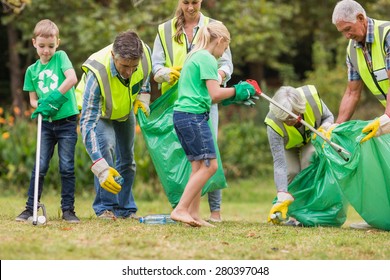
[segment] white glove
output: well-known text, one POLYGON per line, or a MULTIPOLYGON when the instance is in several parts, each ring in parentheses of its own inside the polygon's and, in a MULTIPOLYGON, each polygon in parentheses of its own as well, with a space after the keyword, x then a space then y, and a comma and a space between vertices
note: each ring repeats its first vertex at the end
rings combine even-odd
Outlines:
POLYGON ((332 123, 328 122, 324 122, 326 123, 321 124, 320 128, 321 128, 326 131, 328 130, 331 125, 332 127, 332 123))
MULTIPOLYGON (((329 122, 324 122, 318 129, 318 131, 322 133, 327 139, 331 139, 332 131, 340 124, 336 123, 333 123, 333 124, 329 122)), ((312 139, 316 139, 317 134, 316 136, 315 132, 312 137, 314 138, 312 139)))
POLYGON ((375 136, 379 136, 381 135, 390 133, 390 118, 387 114, 383 114, 379 119, 380 123, 380 126, 375 136))
POLYGON ((115 179, 117 179, 121 178, 120 174, 114 168, 110 167, 104 158, 102 158, 96 161, 95 161, 93 165, 91 166, 91 170, 98 179, 101 186, 101 187, 110 192, 116 194, 121 190, 121 185, 117 183, 115 179))
POLYGON ((384 134, 390 133, 390 118, 386 113, 381 116, 381 117, 376 119, 363 128, 362 133, 368 133, 368 135, 364 137, 360 142, 364 142, 370 139, 375 136, 376 137, 377 137, 384 134))
POLYGON ((172 84, 173 84, 179 79, 180 75, 180 71, 182 68, 182 66, 174 66, 174 67, 167 68, 169 67, 164 67, 157 71, 157 72, 154 77, 154 79, 157 83, 161 83, 166 82, 172 84))
POLYGON ((140 109, 144 112, 146 116, 149 116, 150 112, 150 107, 149 109, 151 95, 147 93, 141 93, 139 94, 138 94, 137 98, 134 103, 134 112, 137 116, 138 110, 139 109, 140 109))

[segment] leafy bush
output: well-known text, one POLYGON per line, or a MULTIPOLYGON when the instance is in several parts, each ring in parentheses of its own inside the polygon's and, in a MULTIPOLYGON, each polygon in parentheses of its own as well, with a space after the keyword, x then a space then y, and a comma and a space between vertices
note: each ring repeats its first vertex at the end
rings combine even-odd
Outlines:
MULTIPOLYGON (((224 168, 227 177, 232 178, 266 175, 272 170, 272 160, 268 145, 265 127, 252 121, 241 123, 237 121, 220 126, 220 131, 218 141, 224 168)), ((30 182, 31 172, 35 162, 36 142, 36 122, 27 118, 20 118, 16 120, 9 114, 5 115, 0 107, 0 184, 5 192, 19 192, 26 193, 30 182)), ((164 192, 162 188, 142 135, 137 127, 135 146, 135 158, 137 165, 137 171, 134 191, 136 196, 148 200, 164 192)), ((79 133, 75 157, 76 193, 94 192, 93 181, 93 174, 90 170, 91 161, 86 151, 79 133)), ((57 148, 52 158, 48 172, 45 178, 45 188, 60 192, 61 186, 59 171, 57 148)))
POLYGON ((246 122, 234 123, 230 123, 223 126, 218 136, 219 147, 225 173, 228 178, 242 178, 254 176, 269 175, 273 169, 272 162, 273 162, 271 153, 269 147, 265 126, 263 123, 259 124, 252 121, 244 121, 246 122))
MULTIPOLYGON (((27 193, 28 187, 30 183, 31 173, 35 163, 37 126, 35 121, 22 118, 14 120, 12 116, 0 118, 1 125, 0 130, 0 183, 6 190, 13 191, 19 191, 27 193)), ((80 136, 76 146, 75 166, 76 184, 80 191, 93 190, 93 175, 89 170, 91 163, 89 157, 81 140, 80 136)), ((45 189, 50 188, 56 190, 61 190, 59 170, 57 148, 50 162, 50 167, 45 178, 45 189)))

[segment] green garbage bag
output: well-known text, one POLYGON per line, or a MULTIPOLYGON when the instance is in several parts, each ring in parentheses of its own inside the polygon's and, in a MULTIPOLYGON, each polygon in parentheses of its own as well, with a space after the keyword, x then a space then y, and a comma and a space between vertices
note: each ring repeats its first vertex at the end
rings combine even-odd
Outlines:
POLYGON ((316 149, 317 155, 312 164, 298 175, 289 186, 289 190, 297 199, 290 205, 288 215, 295 217, 305 225, 310 226, 320 225, 339 226, 343 224, 346 218, 346 206, 345 199, 356 210, 367 223, 376 228, 390 231, 390 161, 390 135, 385 135, 373 138, 365 143, 359 143, 365 135, 360 132, 369 122, 356 120, 342 123, 333 130, 331 141, 336 143, 343 147, 351 153, 349 160, 345 161, 330 145, 317 136, 313 143, 316 149))
POLYGON ((331 169, 328 165, 327 159, 321 155, 321 150, 317 150, 318 154, 313 157, 311 165, 299 173, 290 184, 288 187, 289 192, 294 196, 295 200, 289 207, 288 211, 288 215, 294 217, 305 226, 328 226, 339 227, 343 225, 346 220, 348 205, 337 183, 334 179, 331 169))
MULTIPOLYGON (((179 201, 191 172, 191 165, 186 156, 177 137, 173 124, 173 105, 178 96, 177 84, 150 105, 150 114, 147 118, 141 110, 138 111, 137 118, 140 127, 149 153, 156 170, 158 176, 171 205, 175 207, 179 201)), ((226 188, 227 185, 218 148, 216 146, 218 165, 218 171, 211 177, 202 190, 202 195, 213 190, 226 188)))
POLYGON ((342 146, 347 146, 347 149, 352 153, 352 157, 348 163, 339 160, 339 158, 335 158, 331 161, 334 177, 345 196, 352 206, 368 224, 376 228, 384 230, 390 230, 390 138, 390 134, 386 134, 379 137, 375 137, 363 143, 359 143, 365 135, 360 132, 370 121, 350 121, 337 127, 332 135, 332 141, 340 142, 342 146))

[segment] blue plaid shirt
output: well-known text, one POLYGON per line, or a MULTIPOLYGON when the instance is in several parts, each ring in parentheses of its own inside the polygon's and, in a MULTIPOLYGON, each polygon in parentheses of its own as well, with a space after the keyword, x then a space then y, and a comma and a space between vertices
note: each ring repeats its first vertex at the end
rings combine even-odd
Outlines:
MULTIPOLYGON (((366 39, 366 44, 369 50, 368 54, 366 57, 367 62, 371 65, 372 65, 372 59, 370 54, 371 52, 371 45, 374 41, 374 23, 373 19, 367 17, 368 21, 368 25, 366 39)), ((347 54, 346 62, 348 69, 348 80, 351 81, 361 80, 361 77, 352 64, 350 59, 347 54)), ((390 33, 389 33, 386 38, 385 42, 386 62, 386 70, 390 70, 390 33)), ((358 42, 354 41, 353 43, 356 48, 364 48, 364 45, 360 42, 358 42)))
MULTIPOLYGON (((81 118, 80 119, 80 128, 82 136, 83 141, 85 145, 87 151, 93 162, 103 157, 100 151, 98 141, 95 130, 97 124, 102 114, 102 108, 103 100, 101 95, 101 91, 97 80, 93 73, 90 70, 87 75, 86 80, 83 101, 81 118)), ((140 93, 150 93, 150 87, 149 76, 141 88, 140 93)), ((110 58, 110 70, 112 77, 119 75, 112 58, 110 58)), ((139 67, 143 67, 140 64, 139 67)))

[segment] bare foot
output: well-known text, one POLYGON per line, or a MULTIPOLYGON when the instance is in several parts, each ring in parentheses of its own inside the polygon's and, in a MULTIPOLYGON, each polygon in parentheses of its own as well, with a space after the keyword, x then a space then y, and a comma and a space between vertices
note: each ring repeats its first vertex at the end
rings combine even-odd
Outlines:
POLYGON ((200 227, 201 225, 201 223, 200 223, 191 217, 191 215, 187 212, 182 212, 174 210, 175 211, 172 211, 170 216, 173 220, 177 221, 182 222, 189 225, 193 227, 200 227))
POLYGON ((202 219, 196 219, 196 221, 200 223, 202 226, 211 227, 216 227, 216 226, 202 219))

